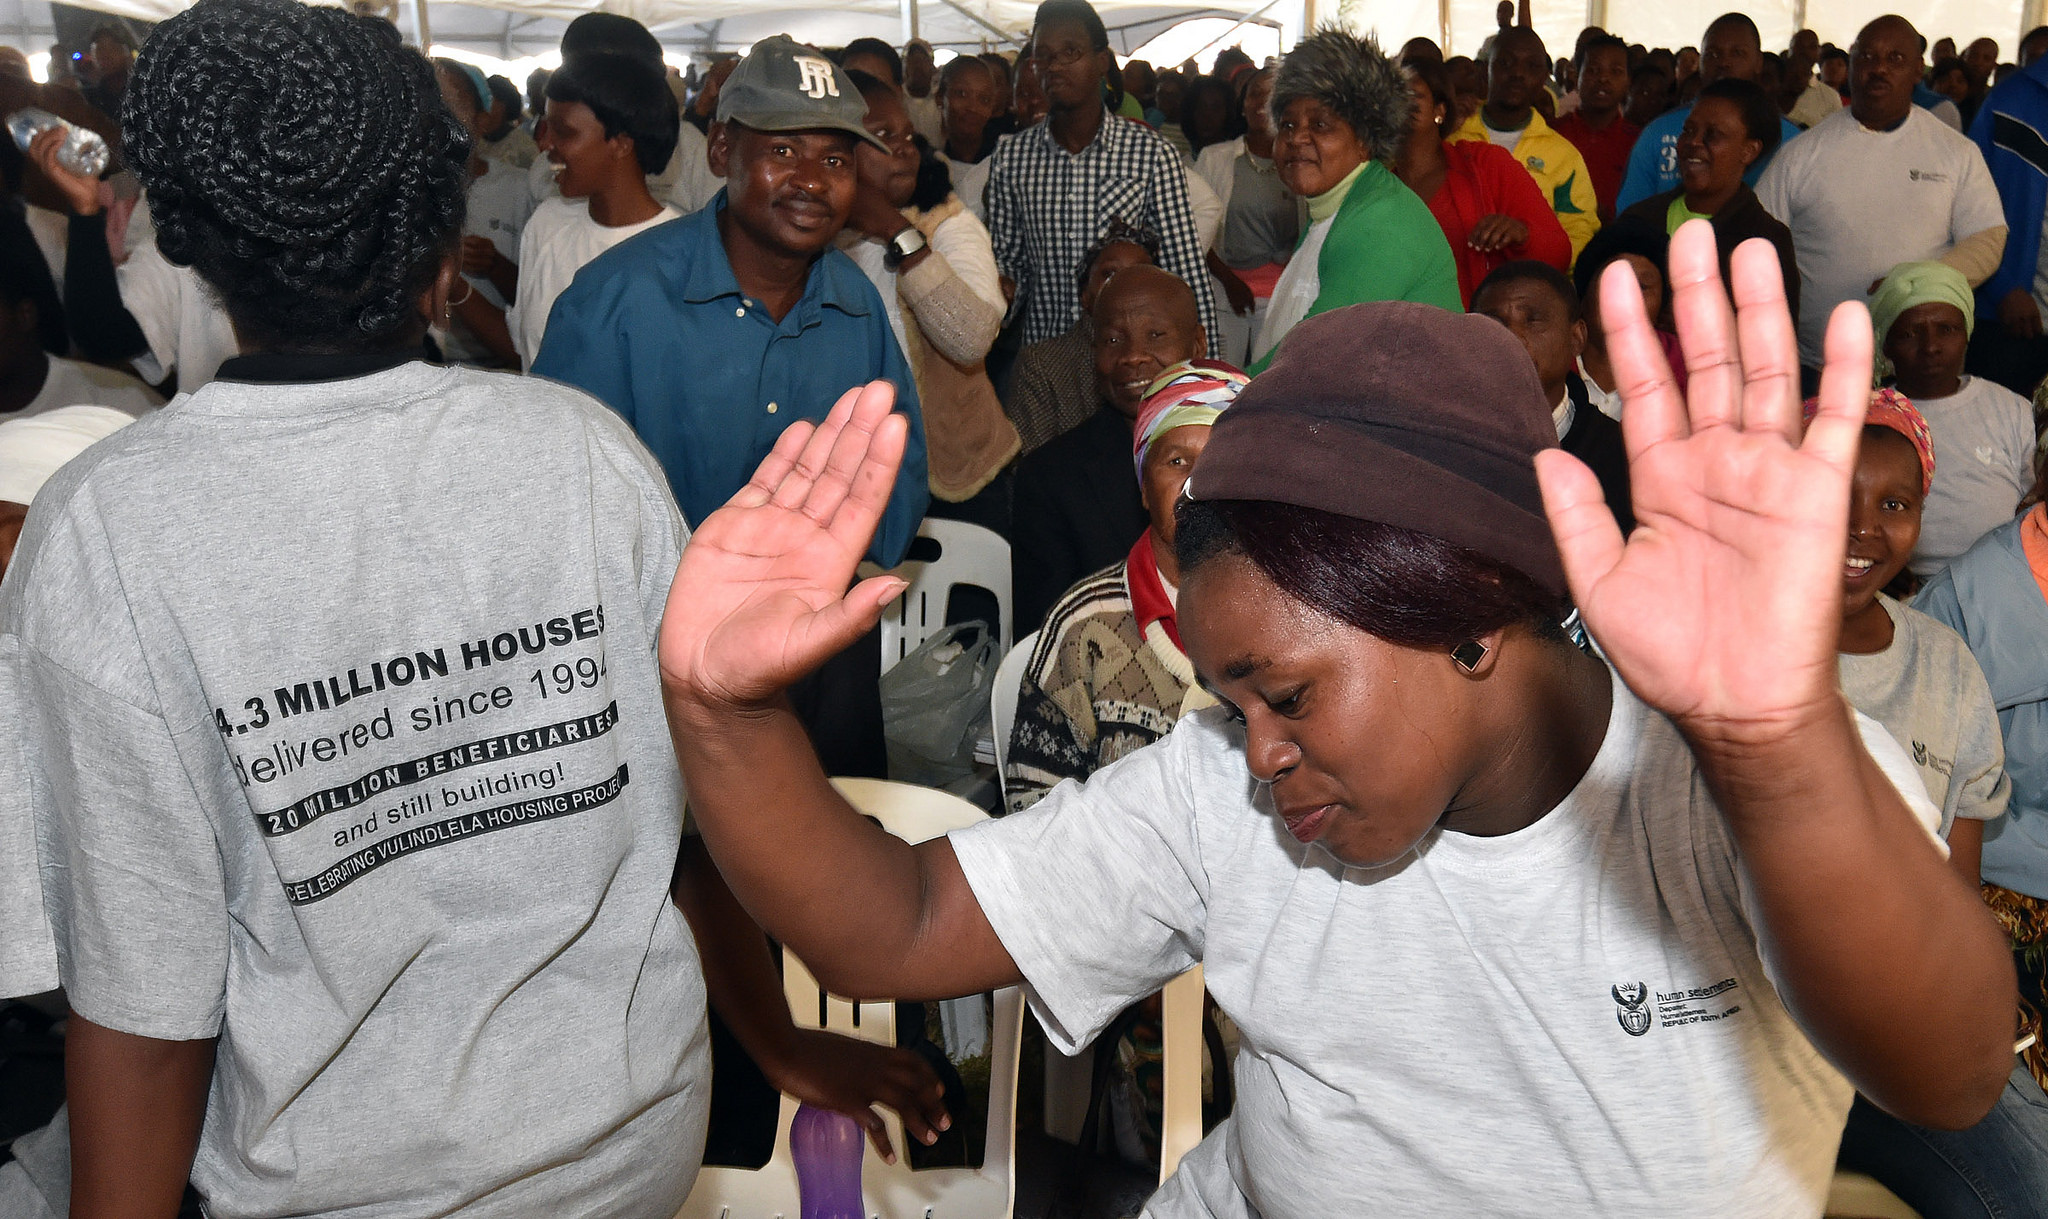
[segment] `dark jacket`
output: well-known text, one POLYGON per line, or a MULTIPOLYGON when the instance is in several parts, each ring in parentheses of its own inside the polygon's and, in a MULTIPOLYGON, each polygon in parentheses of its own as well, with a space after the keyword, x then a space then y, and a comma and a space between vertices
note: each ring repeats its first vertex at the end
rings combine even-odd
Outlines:
POLYGON ((1624 535, 1633 531, 1636 523, 1632 511, 1628 463, 1619 424, 1591 405, 1584 384, 1576 373, 1568 374, 1567 393, 1574 405, 1573 423, 1560 442, 1560 447, 1580 460, 1593 472, 1624 535))
MULTIPOLYGON (((1731 254, 1741 242, 1753 237, 1765 238, 1776 248, 1787 300, 1792 316, 1798 318, 1800 283, 1792 238, 1788 227, 1767 211, 1753 189, 1744 183, 1726 206, 1709 220, 1716 237, 1724 285, 1729 281, 1731 254)), ((1673 200, 1683 194, 1682 188, 1656 194, 1626 209, 1614 222, 1618 225, 1647 225, 1661 236, 1666 234, 1667 213, 1673 200)))
POLYGON ((1083 422, 1027 455, 1017 467, 1012 533, 1013 589, 1016 639, 1039 628, 1051 607, 1079 580, 1121 561, 1150 523, 1141 501, 1133 459, 1132 423, 1111 407, 1104 406, 1083 422))

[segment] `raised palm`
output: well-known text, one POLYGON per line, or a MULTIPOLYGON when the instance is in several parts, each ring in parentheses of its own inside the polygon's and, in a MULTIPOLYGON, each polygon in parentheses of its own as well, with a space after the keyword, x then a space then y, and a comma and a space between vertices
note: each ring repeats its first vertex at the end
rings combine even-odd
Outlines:
POLYGON ((905 444, 906 420, 893 412, 894 390, 886 381, 847 391, 819 425, 800 422, 786 430, 750 482, 695 530, 686 548, 664 611, 658 651, 664 686, 673 695, 730 707, 764 702, 859 638, 904 585, 898 578, 876 577, 847 590, 888 499, 905 444))
POLYGON ((1675 233, 1669 253, 1675 312, 1689 375, 1688 393, 1680 395, 1645 316, 1635 280, 1624 268, 1610 268, 1602 283, 1601 311, 1624 405, 1623 423, 1638 529, 1624 542, 1589 470, 1558 450, 1539 455, 1538 473, 1571 586, 1589 629, 1637 694, 1693 731, 1762 733, 1833 702, 1850 482, 1868 396, 1872 337, 1862 305, 1843 305, 1830 322, 1819 412, 1802 437, 1796 345, 1774 252, 1765 241, 1746 242, 1733 257, 1734 315, 1720 281, 1713 232, 1705 222, 1690 222, 1675 233))

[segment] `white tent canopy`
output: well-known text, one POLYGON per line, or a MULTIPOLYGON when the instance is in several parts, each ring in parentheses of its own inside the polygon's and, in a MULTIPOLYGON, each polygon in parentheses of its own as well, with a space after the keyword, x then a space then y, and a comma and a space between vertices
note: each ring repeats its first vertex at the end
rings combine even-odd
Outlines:
MULTIPOLYGON (((598 8, 638 18, 678 52, 741 48, 771 33, 788 32, 825 46, 867 35, 902 44, 911 27, 934 44, 964 50, 1008 46, 1029 27, 1033 0, 846 0, 827 6, 816 0, 489 0, 485 3, 445 3, 441 0, 389 0, 399 6, 398 24, 412 32, 415 3, 424 3, 433 42, 511 60, 552 50, 567 19, 598 8)), ((1292 44, 1305 24, 1341 20, 1357 29, 1376 32, 1390 50, 1414 35, 1434 37, 1452 53, 1471 54, 1494 28, 1493 0, 1215 0, 1207 4, 1096 0, 1118 50, 1126 53, 1181 20, 1201 16, 1248 18, 1279 27, 1283 46, 1292 44)), ((2048 0, 1918 0, 1907 6, 1892 0, 1758 0, 1738 6, 1757 20, 1766 49, 1785 47, 1794 28, 1814 27, 1823 40, 1846 45, 1863 22, 1888 11, 1904 12, 1930 39, 1992 37, 2008 59, 2022 30, 2042 21, 2048 0)), ((1596 23, 1634 42, 1673 47, 1697 44, 1706 22, 1724 9, 1725 0, 1705 4, 1652 0, 1532 0, 1533 23, 1556 55, 1566 55, 1581 27, 1596 23)), ((0 41, 32 52, 47 50, 56 33, 46 0, 0 0, 0 41)), ((90 0, 84 7, 145 21, 159 20, 187 6, 187 0, 90 0)))

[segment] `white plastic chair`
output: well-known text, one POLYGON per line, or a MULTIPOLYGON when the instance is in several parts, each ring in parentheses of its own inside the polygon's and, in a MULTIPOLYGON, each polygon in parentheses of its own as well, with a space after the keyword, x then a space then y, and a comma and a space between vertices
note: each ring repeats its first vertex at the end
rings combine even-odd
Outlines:
MULTIPOLYGON (((1160 1183, 1169 1179, 1183 1156, 1200 1143, 1204 1135, 1201 1090, 1201 1069, 1204 1045, 1202 1022, 1205 989, 1203 968, 1199 964, 1168 983, 1162 992, 1162 1061, 1163 1079, 1160 1183)), ((1226 1071, 1229 1065, 1220 1061, 1213 1064, 1214 1071, 1226 1071)))
POLYGON ((1838 1171, 1834 1176, 1824 1213, 1827 1219, 1921 1219, 1919 1213, 1874 1179, 1863 1174, 1838 1171))
POLYGON ((940 556, 930 561, 907 560, 894 571, 911 583, 898 600, 884 611, 881 623, 882 671, 887 671, 945 625, 948 598, 955 587, 964 585, 984 588, 996 598, 1000 622, 993 623, 1002 651, 1010 649, 1013 612, 1010 547, 1006 541, 992 530, 965 522, 929 518, 920 525, 919 536, 938 543, 940 556))
MULTIPOLYGON (((1015 986, 995 992, 987 1133, 983 1167, 911 1170, 904 1156, 894 1166, 883 1163, 870 1145, 864 1152, 862 1180, 866 1214, 884 1219, 1007 1219, 1013 1213, 1015 1189, 1015 1103, 1022 1010, 1021 992, 1015 986)), ((776 1141, 770 1161, 760 1170, 704 1166, 677 1219, 781 1219, 799 1214, 799 1194, 788 1134, 798 1103, 786 1095, 781 1098, 776 1141)), ((967 801, 938 790, 884 780, 839 778, 832 781, 853 806, 908 842, 919 843, 983 820, 987 815, 967 801)), ((793 953, 783 955, 785 991, 795 1022, 885 1044, 895 1043, 895 1005, 890 1002, 854 1003, 822 993, 820 985, 793 953)), ((899 1149, 905 1146, 901 1122, 893 1112, 882 1110, 891 1141, 899 1149)))
POLYGON ((994 676, 991 694, 991 712, 993 759, 1000 787, 1007 788, 1002 779, 1010 735, 1014 725, 1021 686, 1033 650, 1039 638, 1039 632, 1034 631, 1009 649, 999 664, 994 676))

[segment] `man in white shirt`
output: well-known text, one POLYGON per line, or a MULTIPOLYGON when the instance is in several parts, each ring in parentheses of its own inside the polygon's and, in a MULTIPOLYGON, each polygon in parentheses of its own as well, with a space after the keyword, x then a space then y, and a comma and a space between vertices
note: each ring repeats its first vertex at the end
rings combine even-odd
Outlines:
POLYGON ((94 405, 114 408, 132 416, 154 409, 160 400, 139 381, 115 371, 48 354, 43 345, 41 309, 20 276, 0 276, 0 420, 23 418, 70 405, 94 405))
POLYGON ((1921 38, 1906 19, 1888 14, 1862 28, 1852 52, 1852 104, 1779 151, 1757 188, 1765 208, 1791 229, 1802 284, 1798 325, 1800 361, 1807 370, 1819 369, 1826 323, 1836 305, 1847 299, 1866 300, 1893 266, 1906 261, 1937 260, 1955 267, 1975 287, 1997 268, 2007 232, 1997 192, 1977 146, 1913 104, 1913 87, 1922 73, 1921 38))

